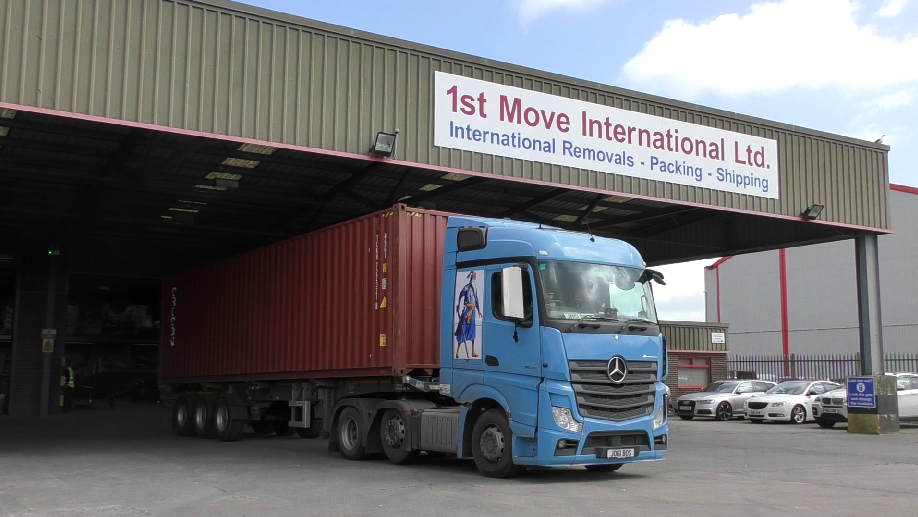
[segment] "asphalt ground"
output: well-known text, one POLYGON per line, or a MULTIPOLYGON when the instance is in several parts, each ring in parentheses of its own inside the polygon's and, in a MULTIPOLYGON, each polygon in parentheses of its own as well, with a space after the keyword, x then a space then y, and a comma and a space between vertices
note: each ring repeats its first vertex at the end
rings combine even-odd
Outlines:
POLYGON ((437 516, 443 515, 550 516, 594 515, 627 516, 676 515, 730 516, 781 515, 918 515, 918 428, 908 428, 893 436, 848 435, 844 425, 824 430, 813 424, 804 425, 672 420, 669 457, 663 462, 631 464, 612 474, 598 474, 578 468, 533 471, 511 481, 482 478, 471 461, 427 457, 414 466, 395 466, 382 459, 352 463, 326 451, 326 441, 246 434, 236 443, 177 436, 170 428, 170 406, 124 404, 115 409, 81 409, 45 420, 0 418, 0 516, 224 516, 346 515, 437 516))

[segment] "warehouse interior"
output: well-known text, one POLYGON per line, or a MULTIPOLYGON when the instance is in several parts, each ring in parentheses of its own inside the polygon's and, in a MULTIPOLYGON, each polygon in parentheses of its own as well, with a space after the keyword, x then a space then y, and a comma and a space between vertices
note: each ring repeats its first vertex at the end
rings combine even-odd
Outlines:
MULTIPOLYGON (((10 394, 17 372, 34 377, 45 359, 39 350, 13 352, 12 340, 35 337, 45 328, 58 329, 50 370, 55 379, 60 364, 73 368, 77 379, 73 400, 61 401, 61 407, 110 405, 113 397, 141 400, 156 399, 156 352, 160 319, 160 278, 400 203, 451 212, 523 220, 627 240, 636 246, 651 265, 848 238, 859 230, 701 207, 485 175, 471 175, 375 159, 330 155, 289 148, 6 108, 0 114, 0 156, 4 181, 0 185, 0 346, 0 392, 2 412, 30 414, 42 392, 34 387, 10 394)), ((51 412, 57 399, 52 381, 51 412)))

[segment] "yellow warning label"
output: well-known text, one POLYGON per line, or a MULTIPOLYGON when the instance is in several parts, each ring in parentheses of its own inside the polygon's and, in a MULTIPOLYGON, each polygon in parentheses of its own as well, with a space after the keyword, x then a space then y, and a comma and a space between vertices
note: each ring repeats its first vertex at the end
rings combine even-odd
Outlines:
POLYGON ((387 303, 385 295, 379 306, 379 308, 385 308, 387 307, 387 303))
POLYGON ((383 273, 387 273, 387 263, 383 263, 382 267, 382 271, 383 273))
POLYGON ((380 347, 385 347, 386 345, 386 334, 380 334, 380 347))

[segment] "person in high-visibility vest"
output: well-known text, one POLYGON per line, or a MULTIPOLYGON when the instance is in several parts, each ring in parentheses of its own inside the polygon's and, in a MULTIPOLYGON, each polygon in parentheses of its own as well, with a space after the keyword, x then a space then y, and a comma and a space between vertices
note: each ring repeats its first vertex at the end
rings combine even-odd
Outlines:
POLYGON ((61 361, 62 365, 60 379, 61 392, 60 399, 60 405, 63 411, 69 411, 73 406, 73 390, 75 387, 75 376, 73 368, 69 365, 65 364, 66 359, 62 356, 61 361))

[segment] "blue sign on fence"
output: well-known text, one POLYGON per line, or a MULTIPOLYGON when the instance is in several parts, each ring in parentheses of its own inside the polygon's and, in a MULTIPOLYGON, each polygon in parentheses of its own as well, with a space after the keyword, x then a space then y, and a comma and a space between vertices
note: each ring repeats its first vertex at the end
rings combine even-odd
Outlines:
POLYGON ((849 408, 867 408, 871 409, 876 408, 875 381, 873 377, 849 377, 847 387, 847 404, 849 408))

